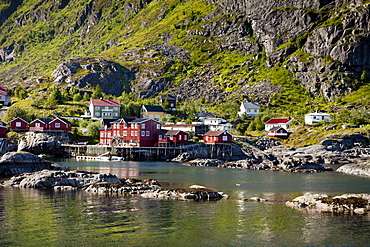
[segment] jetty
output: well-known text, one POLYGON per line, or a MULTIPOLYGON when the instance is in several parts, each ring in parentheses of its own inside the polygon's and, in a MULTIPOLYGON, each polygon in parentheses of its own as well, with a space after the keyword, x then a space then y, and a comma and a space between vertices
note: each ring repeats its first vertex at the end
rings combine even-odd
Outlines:
POLYGON ((77 145, 65 144, 61 146, 70 157, 75 157, 81 160, 102 160, 102 156, 109 153, 112 157, 116 157, 126 161, 166 161, 174 158, 183 153, 190 152, 203 148, 207 153, 208 156, 227 157, 232 157, 236 147, 232 144, 215 144, 211 145, 203 143, 178 146, 156 147, 143 147, 121 146, 95 145, 77 145))

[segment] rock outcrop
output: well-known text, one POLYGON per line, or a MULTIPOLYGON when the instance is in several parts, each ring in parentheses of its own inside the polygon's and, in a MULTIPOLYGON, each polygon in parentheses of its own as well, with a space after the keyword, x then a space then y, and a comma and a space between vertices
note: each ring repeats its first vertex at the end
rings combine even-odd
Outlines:
POLYGON ((65 61, 58 66, 54 71, 52 75, 56 83, 67 83, 71 87, 75 87, 83 89, 86 88, 92 88, 99 85, 103 93, 119 96, 124 91, 128 92, 130 87, 129 80, 133 78, 133 73, 129 70, 114 62, 111 62, 101 58, 90 58, 76 57, 65 61))
POLYGON ((84 171, 61 171, 44 170, 36 172, 20 174, 12 177, 8 180, 2 181, 0 185, 5 186, 9 186, 25 188, 52 188, 58 190, 64 190, 81 189, 90 193, 105 195, 133 195, 138 194, 145 198, 160 199, 185 200, 203 201, 212 200, 219 200, 223 198, 228 198, 228 195, 222 192, 218 192, 201 186, 193 186, 186 188, 167 190, 162 190, 160 184, 155 180, 151 179, 141 180, 128 178, 120 179, 116 176, 111 174, 101 174, 84 171))
POLYGON ((40 171, 46 169, 50 169, 50 170, 54 169, 51 162, 42 159, 36 155, 24 152, 10 152, 3 155, 0 160, 0 177, 9 177, 18 174, 33 172, 40 171))
POLYGON ((347 164, 340 167, 335 171, 340 172, 354 175, 365 176, 370 177, 370 162, 364 162, 366 163, 351 164, 347 164))
POLYGON ((325 212, 344 213, 367 214, 370 209, 370 194, 346 194, 339 196, 329 196, 325 194, 316 194, 306 193, 305 195, 297 197, 291 201, 286 202, 286 205, 295 208, 302 210, 309 211, 325 212))
MULTIPOLYGON (((25 133, 24 137, 19 140, 18 147, 18 152, 22 151, 27 152, 38 155, 40 154, 55 155, 53 156, 63 155, 63 150, 61 147, 61 142, 54 136, 50 136, 46 134, 42 133, 26 132, 28 133, 25 133)), ((64 141, 68 142, 68 140, 64 141)))

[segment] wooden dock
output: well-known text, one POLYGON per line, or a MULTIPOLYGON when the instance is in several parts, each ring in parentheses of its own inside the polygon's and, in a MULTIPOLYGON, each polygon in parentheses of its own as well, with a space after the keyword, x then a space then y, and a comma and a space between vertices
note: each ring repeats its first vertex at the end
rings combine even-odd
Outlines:
MULTIPOLYGON (((132 147, 116 146, 94 145, 69 145, 67 144, 63 145, 64 151, 66 153, 71 157, 79 157, 84 160, 84 157, 91 157, 91 160, 98 160, 97 156, 107 153, 113 156, 121 157, 126 161, 166 161, 171 160, 179 155, 179 154, 202 148, 206 151, 205 155, 211 158, 219 158, 232 157, 234 148, 232 144, 213 144, 211 145, 202 143, 193 144, 180 146, 154 147, 132 147)), ((89 158, 85 158, 87 161, 89 158)))

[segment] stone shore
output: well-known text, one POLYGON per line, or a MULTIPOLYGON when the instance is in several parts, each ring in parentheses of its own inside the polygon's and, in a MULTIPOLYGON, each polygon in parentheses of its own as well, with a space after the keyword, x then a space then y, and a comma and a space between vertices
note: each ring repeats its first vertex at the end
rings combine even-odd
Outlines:
POLYGON ((313 194, 307 193, 304 195, 296 198, 291 201, 286 202, 287 206, 307 211, 328 212, 341 213, 364 214, 368 214, 370 209, 370 194, 345 194, 338 196, 329 196, 325 194, 313 194))
POLYGON ((101 174, 84 171, 63 171, 43 170, 38 172, 18 174, 8 179, 4 179, 0 184, 3 186, 9 186, 25 188, 54 189, 57 190, 71 190, 80 189, 90 193, 104 195, 133 195, 138 194, 146 198, 184 200, 202 201, 213 200, 218 200, 229 197, 225 193, 216 191, 200 186, 193 186, 189 188, 184 188, 167 190, 163 190, 158 182, 152 179, 140 180, 128 178, 122 179, 118 178, 116 175, 108 174, 101 174))

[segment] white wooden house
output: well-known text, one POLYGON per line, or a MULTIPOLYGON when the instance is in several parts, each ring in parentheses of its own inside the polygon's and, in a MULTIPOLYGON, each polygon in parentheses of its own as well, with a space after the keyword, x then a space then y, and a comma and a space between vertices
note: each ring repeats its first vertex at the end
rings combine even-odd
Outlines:
POLYGON ((273 118, 265 122, 265 130, 267 131, 271 131, 269 130, 275 127, 281 127, 287 130, 293 119, 291 118, 273 118))
POLYGON ((258 104, 259 103, 247 102, 242 102, 240 106, 240 111, 238 112, 238 116, 241 117, 245 116, 248 117, 254 117, 259 113, 260 107, 258 104))
POLYGON ((329 114, 325 113, 317 112, 312 112, 314 113, 306 114, 305 117, 305 124, 311 125, 317 123, 318 123, 325 120, 329 122, 332 120, 329 114))

